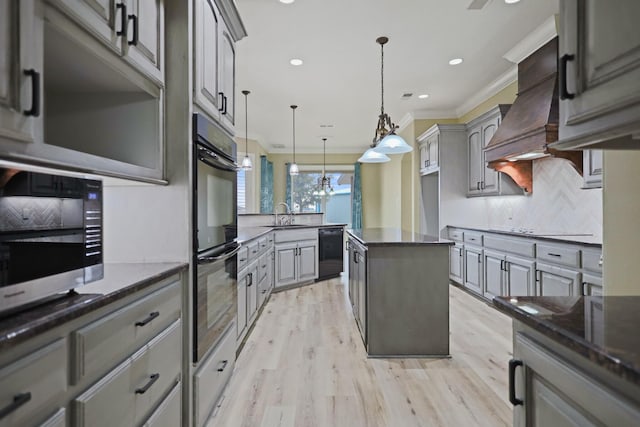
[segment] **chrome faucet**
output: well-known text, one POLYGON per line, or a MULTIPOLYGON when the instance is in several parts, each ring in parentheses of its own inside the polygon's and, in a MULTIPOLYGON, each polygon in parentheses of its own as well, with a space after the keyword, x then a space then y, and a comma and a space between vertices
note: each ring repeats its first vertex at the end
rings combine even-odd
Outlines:
POLYGON ((280 202, 274 209, 274 225, 278 226, 279 225, 289 225, 293 224, 293 219, 291 210, 288 204, 284 202, 280 202), (287 216, 286 218, 280 217, 280 219, 279 219, 277 210, 282 204, 286 209, 285 213, 287 216))

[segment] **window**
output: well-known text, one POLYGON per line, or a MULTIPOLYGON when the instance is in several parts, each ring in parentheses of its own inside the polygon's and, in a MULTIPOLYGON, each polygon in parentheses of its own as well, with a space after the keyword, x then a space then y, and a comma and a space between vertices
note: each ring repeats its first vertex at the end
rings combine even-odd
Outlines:
MULTIPOLYGON (((246 170, 240 169, 237 173, 237 206, 238 214, 254 213, 256 212, 254 196, 255 192, 254 193, 256 170, 257 165, 255 163, 253 154, 248 154, 252 161, 253 167, 252 171, 247 172, 246 170)), ((237 155, 238 159, 244 158, 244 153, 238 152, 237 155)))
POLYGON ((246 178, 247 174, 244 169, 240 169, 237 174, 237 208, 238 214, 242 214, 247 213, 246 198, 246 178))

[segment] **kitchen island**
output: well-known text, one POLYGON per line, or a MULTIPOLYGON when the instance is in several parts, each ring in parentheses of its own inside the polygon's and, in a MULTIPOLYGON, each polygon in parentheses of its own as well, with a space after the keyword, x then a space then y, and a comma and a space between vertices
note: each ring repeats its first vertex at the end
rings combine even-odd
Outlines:
POLYGON ((493 300, 495 307, 513 318, 513 358, 509 364, 509 398, 514 407, 514 426, 544 425, 581 425, 634 426, 640 425, 640 336, 636 330, 640 320, 640 297, 626 296, 610 296, 532 297, 497 297, 493 300))
POLYGON ((449 355, 449 290, 448 286, 449 264, 449 247, 452 241, 393 228, 366 228, 347 231, 349 256, 349 295, 353 310, 367 353, 371 357, 445 357, 449 355))

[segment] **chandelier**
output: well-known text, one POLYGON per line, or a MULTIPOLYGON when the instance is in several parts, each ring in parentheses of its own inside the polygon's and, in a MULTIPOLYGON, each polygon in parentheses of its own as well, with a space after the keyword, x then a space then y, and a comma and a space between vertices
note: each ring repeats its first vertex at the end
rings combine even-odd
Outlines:
POLYGON ((390 160, 386 154, 399 154, 409 152, 414 149, 404 141, 403 138, 395 133, 398 126, 393 123, 389 115, 384 112, 384 46, 388 41, 388 37, 379 37, 375 40, 381 47, 381 111, 379 116, 372 143, 371 148, 367 150, 359 160, 361 163, 377 163, 386 162, 390 160))
POLYGON ((322 176, 318 178, 317 189, 312 194, 317 195, 324 196, 328 194, 330 196, 334 194, 334 190, 331 184, 331 178, 326 176, 326 171, 325 173, 326 165, 326 142, 327 138, 322 138, 323 144, 323 161, 322 176))

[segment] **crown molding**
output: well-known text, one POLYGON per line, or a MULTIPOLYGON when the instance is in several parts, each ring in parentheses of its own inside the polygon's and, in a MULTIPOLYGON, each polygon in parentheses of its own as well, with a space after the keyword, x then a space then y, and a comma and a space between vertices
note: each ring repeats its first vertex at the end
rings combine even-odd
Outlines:
POLYGON ((234 41, 236 42, 247 36, 246 30, 236 6, 234 0, 214 0, 229 30, 234 41))
POLYGON ((539 26, 524 38, 511 49, 503 55, 503 58, 513 63, 517 64, 524 60, 555 37, 557 37, 556 16, 552 15, 539 26))
MULTIPOLYGON (((338 147, 331 147, 330 152, 327 148, 327 155, 338 154, 351 154, 359 156, 370 147, 366 146, 359 147, 351 146, 340 146, 338 147)), ((318 154, 322 156, 323 152, 322 148, 305 148, 296 147, 296 155, 301 154, 318 154)), ((266 151, 270 154, 292 154, 291 148, 277 149, 271 147, 266 151)))
POLYGON ((517 66, 515 65, 508 70, 493 81, 470 97, 469 99, 456 109, 456 113, 455 117, 460 118, 475 108, 480 104, 498 93, 511 84, 517 81, 517 66))

